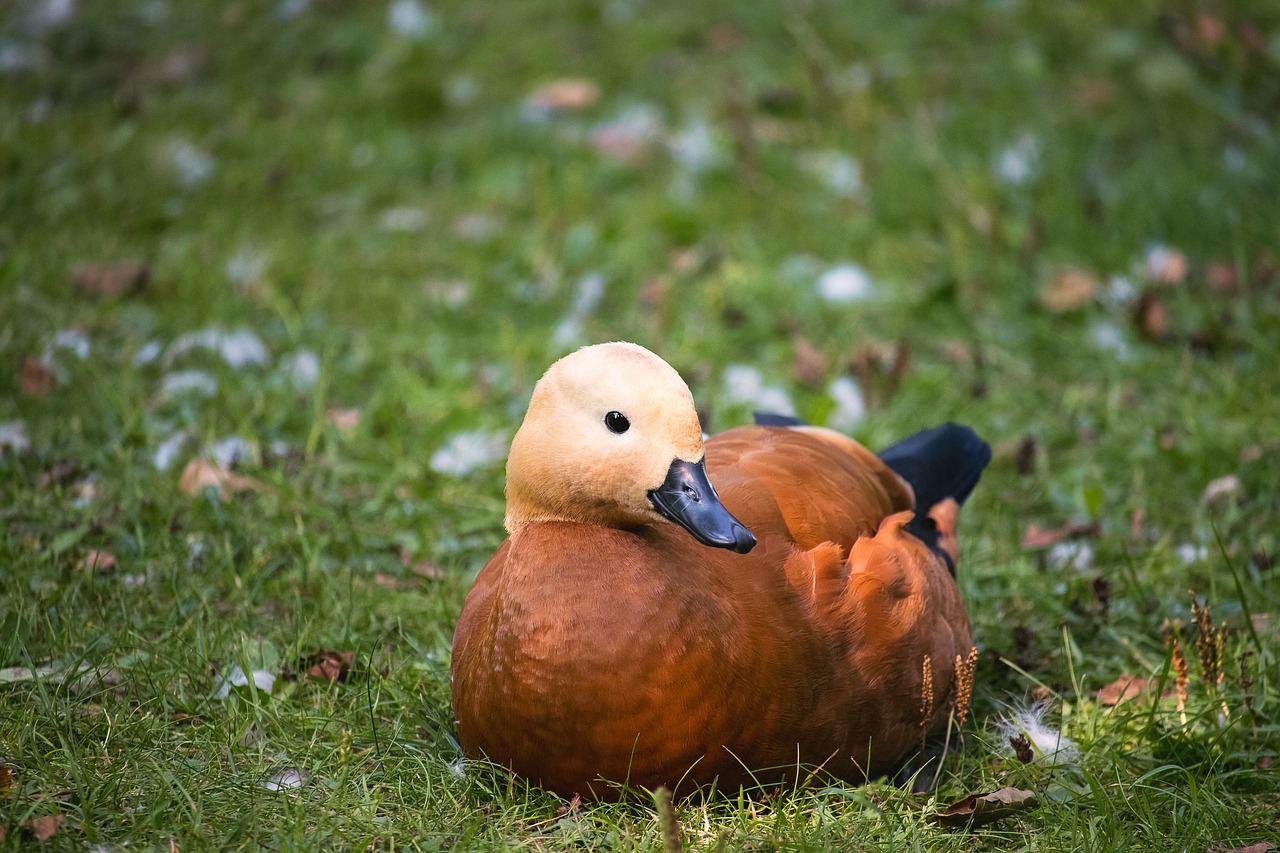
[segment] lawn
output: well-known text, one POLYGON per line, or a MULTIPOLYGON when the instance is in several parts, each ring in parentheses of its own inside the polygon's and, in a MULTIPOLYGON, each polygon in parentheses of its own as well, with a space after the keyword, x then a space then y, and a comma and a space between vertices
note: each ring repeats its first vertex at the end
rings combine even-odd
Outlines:
POLYGON ((266 848, 663 849, 654 802, 579 806, 462 760, 452 730, 448 675, 452 628, 470 581, 503 537, 503 458, 534 383, 551 361, 581 343, 633 339, 666 357, 689 382, 710 433, 745 421, 760 407, 840 426, 873 449, 947 419, 970 424, 993 444, 996 457, 962 517, 960 579, 980 650, 973 711, 928 794, 877 783, 677 803, 674 816, 686 847, 734 850, 1224 850, 1280 840, 1280 567, 1280 8, 1265 2, 1032 3, 1028 0, 744 3, 263 0, 8 0, 0 3, 0 827, 5 845, 104 850, 266 848), (984 824, 950 826, 930 818, 962 797, 1007 786, 1034 792, 1039 806, 984 824), (1025 764, 1009 746, 1032 707, 1047 730, 1025 764))

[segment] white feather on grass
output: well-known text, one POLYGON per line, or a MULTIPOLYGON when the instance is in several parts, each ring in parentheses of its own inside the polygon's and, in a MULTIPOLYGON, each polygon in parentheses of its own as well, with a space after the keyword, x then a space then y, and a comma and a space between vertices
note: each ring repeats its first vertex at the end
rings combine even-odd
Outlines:
POLYGON ((1004 755, 1012 755, 1011 739, 1023 735, 1031 743, 1036 762, 1053 765, 1073 765, 1079 761, 1080 751, 1077 745, 1059 730, 1046 724, 1049 708, 1048 704, 1036 704, 1029 707, 1012 707, 994 723, 1001 739, 996 749, 1004 755))

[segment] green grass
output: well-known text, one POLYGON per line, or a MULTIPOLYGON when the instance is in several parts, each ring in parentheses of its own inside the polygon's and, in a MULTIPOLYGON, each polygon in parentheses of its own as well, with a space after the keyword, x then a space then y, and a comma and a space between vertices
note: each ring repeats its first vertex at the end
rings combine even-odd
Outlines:
POLYGON ((723 387, 728 365, 751 364, 817 423, 834 409, 826 387, 868 348, 903 340, 912 356, 898 386, 862 376, 876 401, 854 435, 873 448, 948 418, 974 425, 998 451, 963 519, 960 579, 983 654, 965 752, 950 757, 933 796, 909 795, 886 784, 679 806, 686 843, 707 849, 1024 850, 1198 850, 1280 840, 1277 632, 1280 592, 1271 562, 1280 549, 1280 16, 1272 4, 951 2, 656 3, 436 2, 425 38, 405 38, 388 27, 387 5, 315 0, 291 18, 284 3, 81 2, 70 22, 37 31, 30 0, 0 3, 0 47, 35 64, 0 74, 0 420, 22 423, 30 448, 0 451, 0 755, 16 774, 0 808, 9 847, 33 842, 19 827, 38 815, 67 816, 51 847, 113 849, 260 847, 606 849, 662 847, 649 802, 566 811, 558 799, 458 762, 447 683, 451 628, 470 580, 503 536, 501 463, 455 478, 433 470, 431 456, 461 431, 512 432, 539 373, 573 343, 628 338, 658 351, 686 376, 713 431, 750 417, 723 387), (1021 765, 1008 756, 995 721, 1038 683, 1053 692, 1049 714, 1082 749, 1073 766, 1021 765), (595 150, 591 129, 643 104, 673 133, 702 124, 714 143, 705 166, 693 171, 659 142, 634 163, 595 150), (1172 683, 1165 635, 1179 626, 1193 672, 1185 726, 1172 704, 1099 706, 1092 693, 1124 672, 1172 683), (182 466, 203 448, 235 435, 253 451, 237 470, 263 486, 222 499, 179 491, 182 466), (938 828, 925 819, 938 805, 1007 784, 1035 790, 1041 808, 971 831, 938 828), (210 327, 251 330, 266 345, 266 363, 234 369, 205 350, 134 363, 146 345, 210 327), (233 666, 284 674, 320 647, 355 652, 350 678, 339 684, 278 680, 273 694, 217 690, 233 666), (1095 521, 1092 560, 1078 570, 1019 548, 1025 526, 1095 521), (1221 698, 1200 683, 1188 588, 1229 626, 1221 698), (570 75, 596 80, 603 94, 589 110, 533 121, 520 106, 535 85, 570 75), (135 258, 150 268, 144 292, 114 298, 84 296, 71 283, 75 266, 135 258), (842 261, 863 266, 877 287, 868 302, 830 305, 816 295, 817 274, 842 261), (1041 295, 1063 269, 1081 269, 1098 283, 1097 299, 1063 312, 1046 309, 1041 295), (587 274, 603 276, 604 294, 572 340, 554 337, 587 274), (1142 267, 1156 244, 1184 253, 1189 272, 1174 286, 1154 284, 1142 267), (60 376, 48 396, 22 394, 17 365, 48 353, 60 376), (838 151, 859 163, 861 187, 842 194, 814 170, 838 151), (1149 341, 1130 319, 1144 290, 1168 310, 1168 332, 1149 341), (166 373, 205 370, 216 393, 160 394, 166 373), (319 360, 315 385, 295 387, 286 359, 305 349, 319 360), (792 369, 800 338, 823 355, 816 382, 792 369), (172 468, 156 470, 156 449, 179 429, 189 436, 172 468), (1025 182, 1002 180, 996 166, 1022 140, 1025 182), (1202 500, 1206 484, 1232 474, 1240 490, 1222 503, 1202 500), (287 767, 305 774, 303 787, 269 792, 263 783, 287 767), (359 408, 359 427, 340 431, 325 416, 330 407, 359 408), (1246 712, 1238 656, 1249 648, 1254 715, 1246 712), (184 184, 174 155, 185 150, 208 174, 184 184), (90 343, 86 359, 53 342, 71 328, 90 343), (91 548, 118 557, 107 572, 77 566, 91 548), (438 567, 439 579, 408 572, 400 554, 438 567))

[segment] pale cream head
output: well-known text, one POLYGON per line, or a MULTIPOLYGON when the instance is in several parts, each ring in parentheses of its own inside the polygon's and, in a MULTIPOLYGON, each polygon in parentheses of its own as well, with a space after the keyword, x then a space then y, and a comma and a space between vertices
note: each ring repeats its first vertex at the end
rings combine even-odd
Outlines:
POLYGON ((691 393, 675 369, 649 350, 631 343, 609 343, 585 347, 555 362, 537 383, 525 418, 513 441, 507 465, 507 498, 506 527, 513 535, 530 522, 560 520, 624 527, 666 522, 649 501, 648 492, 661 486, 674 459, 697 462, 704 456, 702 433, 691 393), (620 412, 630 424, 624 433, 615 433, 605 423, 609 412, 620 412))

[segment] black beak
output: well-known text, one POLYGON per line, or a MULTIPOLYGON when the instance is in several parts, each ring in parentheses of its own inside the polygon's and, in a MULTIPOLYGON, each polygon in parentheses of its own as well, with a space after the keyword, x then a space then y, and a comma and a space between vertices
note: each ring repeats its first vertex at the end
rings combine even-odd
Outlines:
POLYGON ((698 541, 707 546, 728 549, 740 554, 748 553, 756 545, 756 539, 722 504, 706 473, 704 461, 689 462, 677 458, 673 460, 663 485, 646 493, 658 513, 689 531, 698 541))

